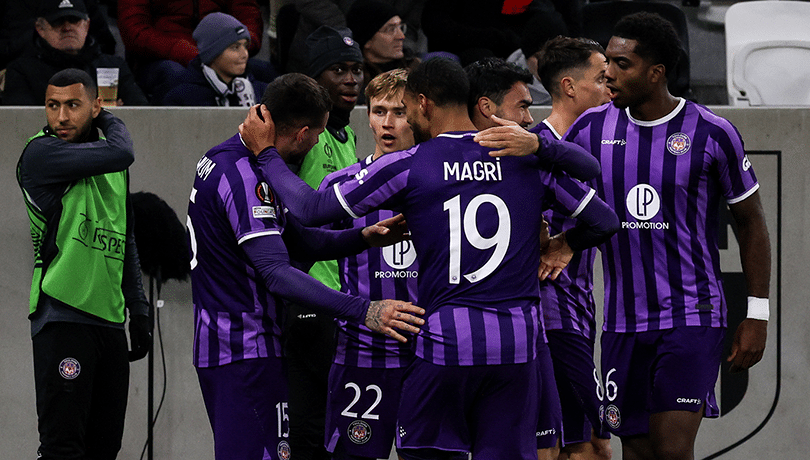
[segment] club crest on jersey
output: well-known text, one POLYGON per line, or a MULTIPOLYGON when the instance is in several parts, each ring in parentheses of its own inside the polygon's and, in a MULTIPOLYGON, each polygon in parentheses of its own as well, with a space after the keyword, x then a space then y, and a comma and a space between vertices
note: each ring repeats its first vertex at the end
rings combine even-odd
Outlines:
POLYGON ((76 359, 68 357, 62 360, 59 365, 59 372, 62 377, 68 380, 76 379, 80 374, 81 370, 81 365, 76 359))
POLYGON ((611 428, 616 429, 621 425, 621 419, 620 412, 617 406, 611 404, 606 408, 605 413, 605 420, 611 428))
POLYGON ((344 43, 348 46, 353 46, 354 42, 352 38, 347 36, 344 36, 343 39, 344 43))
POLYGON ((688 152, 691 146, 691 141, 689 137, 685 133, 679 132, 671 135, 667 140, 667 147, 668 151, 674 155, 678 156, 688 152))
POLYGON ((348 435, 350 440, 354 443, 360 445, 367 443, 371 438, 372 433, 370 425, 366 422, 362 420, 354 420, 349 426, 347 430, 348 435))
POLYGON ((277 448, 277 452, 279 460, 289 460, 291 457, 291 450, 290 446, 287 441, 280 441, 277 448))

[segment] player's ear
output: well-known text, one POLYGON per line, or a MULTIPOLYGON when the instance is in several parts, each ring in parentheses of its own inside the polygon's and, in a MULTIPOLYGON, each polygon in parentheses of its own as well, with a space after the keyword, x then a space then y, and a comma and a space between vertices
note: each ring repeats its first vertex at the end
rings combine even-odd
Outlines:
POLYGON ((649 67, 648 76, 651 82, 657 83, 666 77, 666 67, 662 64, 656 64, 649 67))
POLYGON ((478 100, 476 105, 478 110, 484 117, 488 119, 494 112, 494 103, 487 97, 480 97, 478 100))
POLYGON ((306 133, 310 129, 309 126, 304 126, 297 130, 295 134, 295 138, 296 142, 300 143, 304 141, 306 133))
POLYGON ((92 118, 96 118, 100 113, 102 109, 102 100, 100 96, 99 96, 94 99, 91 99, 92 109, 92 118))
POLYGON ((565 76, 560 81, 560 87, 563 93, 569 97, 573 98, 575 94, 574 79, 569 76, 565 76))

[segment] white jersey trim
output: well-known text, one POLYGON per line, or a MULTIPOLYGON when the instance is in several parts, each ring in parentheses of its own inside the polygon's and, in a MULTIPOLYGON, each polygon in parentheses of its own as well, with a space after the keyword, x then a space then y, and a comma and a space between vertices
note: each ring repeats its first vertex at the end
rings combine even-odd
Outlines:
POLYGON ((571 216, 572 218, 576 218, 582 211, 590 202, 595 194, 595 189, 590 189, 586 197, 582 200, 580 204, 571 216))
POLYGON ((631 116, 629 107, 625 108, 625 111, 630 121, 639 126, 646 127, 651 127, 663 124, 668 122, 671 120, 682 110, 686 103, 686 100, 683 98, 678 98, 679 102, 677 106, 668 114, 663 117, 656 120, 648 121, 638 120, 631 116))
POLYGON ((561 140, 563 138, 562 137, 550 123, 549 123, 547 118, 541 122, 549 128, 557 140, 561 140))
POLYGON ((262 231, 246 235, 236 241, 239 245, 246 241, 255 238, 263 236, 275 235, 279 235, 282 233, 278 230, 269 230, 265 231, 262 231))
POLYGON ((446 133, 442 133, 435 137, 445 137, 455 139, 460 139, 466 137, 474 136, 476 134, 473 132, 467 132, 463 133, 457 134, 446 133))
POLYGON ((727 199, 727 203, 730 204, 735 204, 745 200, 758 190, 759 186, 758 182, 750 189, 742 195, 738 197, 727 199))
POLYGON ((359 219, 361 216, 356 215, 349 206, 345 199, 342 195, 339 190, 338 183, 334 183, 333 188, 334 192, 342 208, 354 219, 359 219))

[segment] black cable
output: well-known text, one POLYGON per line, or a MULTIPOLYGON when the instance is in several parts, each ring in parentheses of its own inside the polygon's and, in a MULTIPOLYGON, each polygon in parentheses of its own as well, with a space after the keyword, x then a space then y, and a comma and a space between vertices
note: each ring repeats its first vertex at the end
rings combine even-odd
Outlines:
MULTIPOLYGON (((163 375, 162 380, 163 386, 160 399, 158 405, 151 423, 153 429, 165 400, 167 388, 167 376, 165 352, 162 336, 162 332, 160 320, 160 311, 161 307, 159 307, 155 309, 155 317, 158 342, 160 347, 160 351, 163 375)), ((144 444, 141 454, 139 458, 143 460, 145 454, 150 440, 147 439, 144 444)), ((157 297, 160 298, 160 283, 157 283, 157 297)), ((158 300, 159 304, 162 301, 158 300)))

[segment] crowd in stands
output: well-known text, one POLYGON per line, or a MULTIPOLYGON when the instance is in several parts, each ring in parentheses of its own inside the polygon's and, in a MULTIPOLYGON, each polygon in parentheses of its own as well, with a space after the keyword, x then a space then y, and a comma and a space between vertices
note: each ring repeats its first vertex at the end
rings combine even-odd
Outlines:
MULTIPOLYGON (((248 106, 255 103, 268 83, 280 75, 291 72, 306 73, 309 60, 308 36, 322 25, 350 29, 363 54, 363 81, 367 82, 380 73, 397 68, 412 68, 427 56, 447 55, 465 65, 485 57, 501 57, 524 67, 536 75, 532 90, 533 104, 548 104, 551 100, 537 79, 535 55, 545 41, 553 36, 575 34, 579 32, 581 4, 585 1, 535 0, 507 0, 495 2, 482 0, 407 1, 397 0, 269 0, 269 5, 262 0, 38 0, 25 2, 1 1, 0 6, 0 96, 3 105, 42 105, 48 78, 64 68, 79 68, 95 77, 112 68, 118 77, 116 98, 111 105, 213 106, 248 106), (268 48, 259 58, 264 36, 270 36, 268 48), (116 42, 116 26, 122 43, 116 42), (269 11, 268 25, 262 18, 269 11)), ((361 87, 359 103, 364 103, 361 87)))

